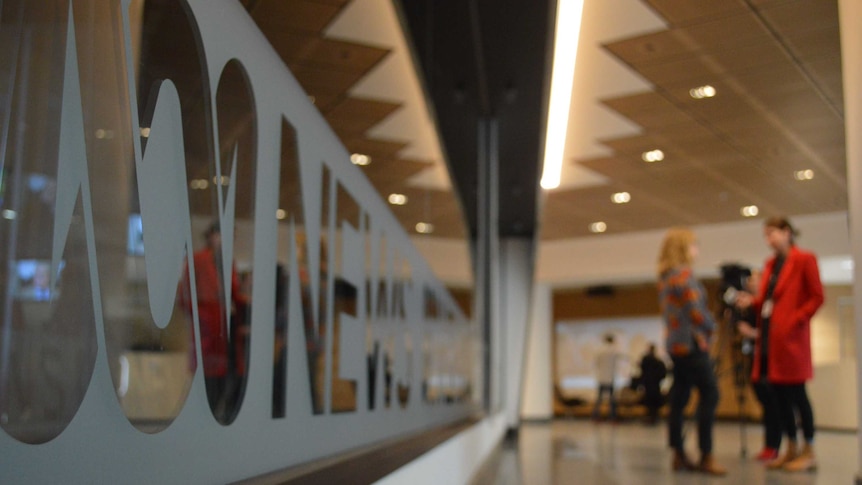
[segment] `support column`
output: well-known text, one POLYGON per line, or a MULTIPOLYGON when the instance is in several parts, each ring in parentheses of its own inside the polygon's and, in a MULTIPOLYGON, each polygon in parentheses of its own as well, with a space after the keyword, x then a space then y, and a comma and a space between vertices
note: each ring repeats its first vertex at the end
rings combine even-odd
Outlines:
POLYGON ((553 318, 552 311, 552 292, 549 284, 535 283, 533 289, 529 325, 527 331, 527 345, 522 396, 521 417, 526 420, 549 420, 553 418, 552 343, 553 318))
POLYGON ((499 313, 499 284, 498 177, 497 122, 487 117, 479 121, 477 156, 478 171, 477 184, 477 234, 474 246, 474 273, 476 277, 476 289, 475 293, 476 317, 482 328, 484 380, 482 394, 483 409, 490 414, 500 411, 502 400, 502 375, 501 362, 502 340, 499 313))
POLYGON ((501 241, 500 252, 500 284, 501 288, 500 311, 500 324, 504 338, 504 352, 502 366, 504 374, 504 408, 509 436, 515 435, 520 424, 521 398, 525 374, 524 370, 527 364, 526 355, 528 329, 530 320, 532 293, 534 247, 532 238, 508 238, 501 241))
MULTIPOLYGON (((854 277, 854 296, 856 335, 856 347, 857 393, 862 393, 862 370, 859 365, 862 361, 862 346, 859 341, 859 337, 862 333, 862 259, 862 93, 859 88, 862 84, 862 32, 859 28, 859 20, 862 16, 862 3, 857 0, 839 0, 839 15, 841 39, 846 147, 847 181, 848 185, 851 253, 855 262, 854 277)), ((860 442, 859 462, 862 463, 862 434, 857 432, 860 442)), ((862 484, 862 469, 857 471, 856 484, 862 484)), ((857 412, 862 424, 862 407, 857 412)), ((858 395, 859 402, 862 402, 862 395, 858 395)))

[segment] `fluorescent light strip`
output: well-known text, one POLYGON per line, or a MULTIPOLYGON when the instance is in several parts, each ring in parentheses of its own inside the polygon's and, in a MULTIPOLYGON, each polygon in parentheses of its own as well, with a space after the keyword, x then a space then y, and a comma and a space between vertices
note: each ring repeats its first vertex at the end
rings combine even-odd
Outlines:
POLYGON ((565 146, 578 44, 583 8, 583 0, 558 0, 555 30, 554 57, 551 84, 551 90, 545 147, 543 173, 541 181, 542 189, 553 189, 559 187, 565 146))

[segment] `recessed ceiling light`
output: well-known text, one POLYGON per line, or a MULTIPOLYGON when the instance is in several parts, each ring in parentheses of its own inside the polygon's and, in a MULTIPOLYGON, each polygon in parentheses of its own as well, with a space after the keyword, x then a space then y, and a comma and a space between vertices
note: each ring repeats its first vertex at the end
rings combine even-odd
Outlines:
POLYGON ((282 209, 277 209, 276 213, 276 217, 278 220, 282 220, 286 218, 286 211, 282 209))
POLYGON ((630 202, 631 198, 630 194, 627 192, 620 192, 613 194, 611 198, 613 202, 618 204, 622 204, 630 202))
POLYGON ((363 166, 367 166, 371 163, 371 159, 368 155, 357 153, 353 153, 350 157, 351 162, 355 165, 363 166))
POLYGON ((664 152, 658 149, 648 151, 642 153, 642 158, 644 161, 649 163, 661 161, 664 159, 664 152))
POLYGON ((203 190, 209 187, 209 182, 205 179, 192 179, 189 184, 191 189, 198 190, 203 190))
POLYGON ((14 210, 6 209, 2 211, 2 217, 5 219, 10 220, 14 220, 17 216, 17 214, 14 210))
POLYGON ((749 205, 751 206, 746 206, 740 209, 741 214, 745 217, 753 217, 757 216, 759 212, 759 208, 755 205, 749 205))
POLYGON ((434 232, 434 228, 433 224, 422 222, 420 222, 416 224, 415 228, 418 233, 427 234, 434 232))
POLYGON ((404 205, 407 203, 408 199, 406 195, 397 193, 393 193, 388 196, 388 202, 393 205, 404 205))
POLYGON ((701 99, 714 97, 716 94, 716 90, 713 86, 709 85, 704 85, 690 90, 690 96, 695 99, 701 99))
POLYGON ((599 222, 595 222, 590 225, 590 231, 594 233, 602 233, 606 231, 607 227, 606 223, 602 221, 597 221, 599 222))
POLYGON ((810 169, 794 171, 794 176, 796 180, 803 181, 812 180, 814 177, 814 172, 810 169))

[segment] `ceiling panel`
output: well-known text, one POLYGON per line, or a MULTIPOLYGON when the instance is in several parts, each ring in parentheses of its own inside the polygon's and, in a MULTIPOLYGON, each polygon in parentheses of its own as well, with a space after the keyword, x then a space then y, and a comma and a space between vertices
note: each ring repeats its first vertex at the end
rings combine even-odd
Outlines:
POLYGON ((609 43, 603 47, 627 64, 634 66, 639 66, 657 62, 673 60, 675 58, 687 57, 692 48, 684 41, 667 30, 609 43))
POLYGON ((318 33, 323 30, 341 10, 342 6, 337 4, 305 0, 258 0, 250 8, 250 13, 258 26, 264 31, 288 29, 292 30, 318 33))
POLYGON ((363 135, 369 129, 383 120, 399 108, 400 104, 373 100, 347 97, 341 99, 338 103, 327 109, 323 114, 332 128, 343 138, 350 136, 363 135))
POLYGON ((760 8, 759 12, 782 36, 787 36, 789 32, 797 33, 831 29, 837 27, 838 11, 838 2, 830 0, 798 0, 791 2, 786 2, 760 8))
POLYGON ((690 116, 680 110, 667 98, 656 92, 649 92, 603 100, 602 103, 639 125, 646 128, 658 128, 666 126, 693 122, 690 116))
POLYGON ((358 73, 366 73, 390 52, 386 49, 325 38, 311 32, 299 32, 274 28, 263 31, 267 38, 271 42, 282 59, 289 64, 300 64, 312 67, 331 69, 335 72, 340 71, 358 73))
MULTIPOLYGON (((571 161, 609 178, 607 185, 552 192, 545 197, 541 227, 545 238, 592 236, 588 225, 600 218, 608 224, 608 234, 663 228, 672 225, 740 221, 740 207, 757 202, 763 213, 797 214, 846 209, 842 82, 836 4, 834 0, 643 0, 644 4, 665 19, 670 28, 622 38, 597 46, 655 86, 651 91, 606 95, 597 102, 642 128, 638 134, 595 139, 609 150, 610 156, 571 161), (718 94, 712 99, 694 100, 688 91, 703 84, 713 84, 718 94), (666 152, 664 161, 651 164, 641 161, 641 152, 657 148, 666 152), (611 203, 610 195, 622 189, 631 193, 632 202, 620 205, 611 203), (815 179, 803 183, 793 179, 794 170, 814 169, 815 179)), ((394 191, 408 195, 409 204, 392 210, 408 230, 424 218, 436 226, 435 236, 460 237, 464 234, 454 193, 409 187, 406 181, 429 165, 424 161, 399 159, 410 140, 382 140, 366 137, 368 130, 401 109, 397 104, 348 96, 351 88, 390 53, 384 46, 365 45, 326 38, 322 33, 349 0, 250 0, 244 2, 268 38, 350 151, 372 155, 372 164, 361 168, 383 197, 394 191)), ((451 91, 475 80, 465 67, 472 59, 454 39, 451 44, 438 39, 425 47, 455 47, 456 68, 439 64, 426 66, 426 75, 436 80, 432 94, 440 112, 465 114, 477 99, 461 99, 463 110, 451 109, 451 91)), ((474 146, 452 149, 457 166, 473 163, 474 146)), ((500 59, 510 44, 485 42, 490 60, 500 59)), ((461 5, 441 5, 435 12, 460 12, 461 5)), ((460 133, 450 116, 444 132, 460 133)), ((492 89, 507 80, 488 79, 492 89)), ((471 83, 468 95, 478 97, 471 83)))
MULTIPOLYGON (((611 187, 624 187, 632 193, 632 202, 601 213, 616 230, 633 230, 635 226, 655 229, 680 224, 740 221, 742 206, 757 204, 763 213, 792 215, 846 209, 843 118, 839 108, 842 95, 835 1, 785 0, 690 2, 671 0, 646 0, 675 27, 610 43, 604 47, 655 85, 655 90, 602 100, 605 105, 643 128, 642 134, 600 140, 614 154, 607 157, 576 160, 579 165, 608 177, 611 187), (660 148, 667 154, 664 161, 653 164, 640 162, 639 153, 652 148, 660 148), (695 100, 688 91, 703 84, 712 84, 718 93, 714 98, 695 100), (814 169, 815 180, 800 182, 794 178, 795 170, 814 169)), ((549 207, 561 214, 561 200, 590 200, 577 189, 563 198, 549 197, 549 207)), ((559 227, 543 232, 545 237, 572 237, 559 227)), ((580 222, 570 233, 584 235, 586 230, 580 222)))
POLYGON ((646 0, 647 3, 671 23, 675 25, 696 22, 704 18, 713 18, 719 16, 732 15, 747 11, 747 8, 742 0, 699 0, 695 2, 688 0, 646 0))
POLYGON ((710 50, 729 49, 735 49, 746 46, 761 44, 767 42, 772 38, 769 32, 753 13, 720 17, 672 30, 674 36, 684 40, 693 49, 710 50))

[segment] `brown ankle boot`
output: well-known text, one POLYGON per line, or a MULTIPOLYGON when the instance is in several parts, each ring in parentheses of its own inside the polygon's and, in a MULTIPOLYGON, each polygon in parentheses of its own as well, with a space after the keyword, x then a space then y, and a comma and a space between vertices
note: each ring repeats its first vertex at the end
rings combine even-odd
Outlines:
POLYGON ((776 459, 767 463, 767 468, 772 469, 778 469, 782 468, 785 464, 789 463, 794 460, 797 456, 797 445, 795 441, 788 441, 788 445, 786 450, 784 454, 782 454, 776 459))
POLYGON ((675 450, 672 461, 672 471, 693 471, 697 469, 697 467, 686 455, 683 450, 675 450))
POLYGON ((817 467, 814 453, 812 445, 810 443, 806 443, 800 452, 794 459, 784 464, 782 469, 793 472, 808 471, 813 470, 817 467))
POLYGON ((699 467, 699 471, 710 475, 718 476, 722 476, 726 474, 727 470, 716 463, 712 454, 707 452, 702 458, 699 467))

